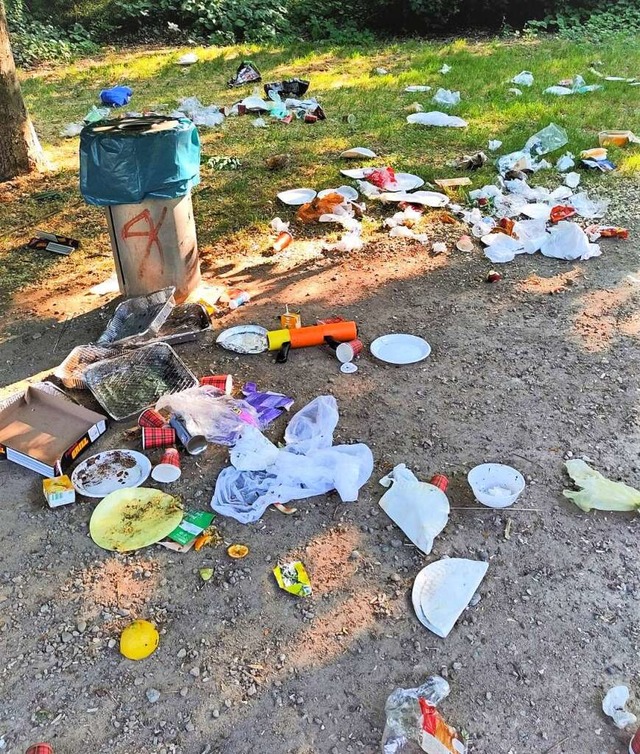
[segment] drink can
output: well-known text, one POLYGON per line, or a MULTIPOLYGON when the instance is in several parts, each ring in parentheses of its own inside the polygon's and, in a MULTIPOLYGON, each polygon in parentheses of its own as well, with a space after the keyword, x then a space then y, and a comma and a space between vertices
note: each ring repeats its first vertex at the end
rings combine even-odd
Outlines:
POLYGON ((166 419, 158 412, 153 409, 147 409, 141 413, 138 419, 138 425, 141 427, 163 427, 167 425, 166 419))
POLYGON ((148 450, 156 448, 164 448, 172 446, 176 444, 176 433, 175 429, 169 426, 159 427, 148 427, 142 426, 142 446, 144 450, 148 450))
POLYGON ((48 743, 39 743, 29 747, 26 752, 26 754, 54 754, 52 746, 48 743))
POLYGON ((318 118, 318 116, 311 113, 306 113, 304 118, 304 122, 309 123, 313 123, 317 122, 318 118))
POLYGON ((190 455, 201 455, 206 449, 208 444, 205 437, 201 435, 191 435, 181 421, 174 416, 172 416, 169 423, 174 430, 179 440, 190 455))
POLYGON ((638 729, 630 742, 629 747, 629 754, 640 754, 640 729, 638 729))

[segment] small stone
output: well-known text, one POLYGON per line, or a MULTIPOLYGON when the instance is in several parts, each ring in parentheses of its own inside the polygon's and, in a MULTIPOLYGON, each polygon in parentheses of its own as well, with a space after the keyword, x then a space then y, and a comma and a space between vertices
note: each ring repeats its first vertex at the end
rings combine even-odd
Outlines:
POLYGON ((473 607, 477 605, 481 600, 481 596, 477 591, 472 597, 469 603, 470 606, 473 607))
POLYGON ((220 717, 220 710, 218 709, 214 709, 212 712, 212 713, 213 718, 217 718, 216 719, 220 717))
POLYGON ((147 699, 151 704, 156 703, 160 697, 160 693, 157 689, 151 688, 146 690, 146 695, 147 699))
POLYGON ((186 697, 188 695, 188 691, 189 691, 188 687, 183 687, 179 692, 182 697, 186 697))
POLYGON ((458 661, 454 661, 452 665, 453 670, 458 671, 462 669, 463 667, 462 663, 458 661))
POLYGON ((195 726, 193 722, 189 721, 186 725, 185 727, 188 732, 192 732, 195 731, 195 726))
POLYGON ((351 552, 350 556, 350 560, 357 560, 361 558, 361 556, 358 550, 355 550, 351 552))
POLYGON ((396 548, 396 549, 402 547, 402 540, 398 539, 392 539, 390 545, 391 543, 391 547, 396 548))
POLYGON ((182 648, 178 651, 177 656, 178 658, 182 659, 186 657, 187 653, 187 652, 185 648, 182 648))
POLYGON ((200 669, 198 666, 194 666, 194 667, 190 669, 189 673, 194 677, 199 677, 200 675, 200 669))
POLYGON ((396 583, 400 583, 402 581, 402 577, 397 573, 393 573, 389 578, 390 578, 390 580, 396 583))
POLYGON ((492 699, 492 692, 488 691, 487 691, 485 695, 485 697, 487 701, 491 701, 492 699))
POLYGON ((229 699, 225 699, 224 702, 225 707, 230 708, 231 708, 232 704, 232 701, 229 699))
POLYGON ((87 622, 83 620, 79 620, 76 625, 78 632, 82 634, 86 630, 87 626, 87 622))
POLYGON ((71 641, 72 641, 73 637, 71 633, 69 632, 63 632, 61 635, 61 639, 63 643, 67 643, 71 641))
POLYGON ((109 639, 108 643, 108 647, 109 649, 113 649, 116 645, 116 640, 112 638, 113 639, 109 639))

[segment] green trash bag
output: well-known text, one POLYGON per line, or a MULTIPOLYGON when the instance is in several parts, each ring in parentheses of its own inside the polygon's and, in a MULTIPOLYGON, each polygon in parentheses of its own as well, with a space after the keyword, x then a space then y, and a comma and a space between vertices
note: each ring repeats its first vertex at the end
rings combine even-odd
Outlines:
POLYGON ((595 509, 607 511, 628 512, 640 510, 640 491, 623 483, 610 480, 588 465, 585 461, 576 459, 566 462, 566 468, 569 475, 575 484, 583 489, 578 491, 564 490, 563 495, 572 501, 585 512, 595 509))

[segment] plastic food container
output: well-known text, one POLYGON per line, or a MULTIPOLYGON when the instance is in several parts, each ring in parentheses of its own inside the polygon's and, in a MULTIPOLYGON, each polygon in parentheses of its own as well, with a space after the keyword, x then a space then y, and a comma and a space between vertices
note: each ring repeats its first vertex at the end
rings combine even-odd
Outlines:
POLYGON ((609 131, 603 131, 599 133, 599 142, 600 146, 605 147, 613 146, 620 147, 627 145, 634 134, 630 131, 620 131, 613 130, 609 131))
POLYGON ((494 463, 487 463, 475 467, 468 473, 468 481, 478 502, 488 507, 495 508, 506 508, 514 503, 526 486, 524 478, 517 470, 507 465, 494 463))

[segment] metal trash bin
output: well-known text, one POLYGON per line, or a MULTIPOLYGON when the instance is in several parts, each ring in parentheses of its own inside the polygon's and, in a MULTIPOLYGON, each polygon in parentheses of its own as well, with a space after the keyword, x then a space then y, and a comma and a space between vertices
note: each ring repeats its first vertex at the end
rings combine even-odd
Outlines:
POLYGON ((82 129, 80 144, 80 191, 88 203, 105 207, 120 291, 127 297, 147 294, 169 286, 176 286, 175 298, 180 303, 201 282, 195 223, 191 198, 191 188, 199 183, 200 145, 197 129, 189 119, 158 116, 99 121, 82 129))

